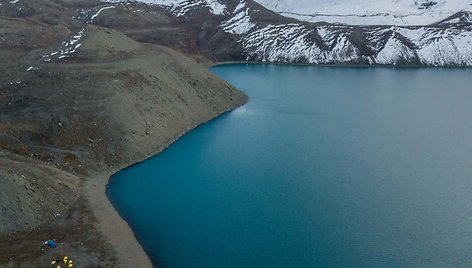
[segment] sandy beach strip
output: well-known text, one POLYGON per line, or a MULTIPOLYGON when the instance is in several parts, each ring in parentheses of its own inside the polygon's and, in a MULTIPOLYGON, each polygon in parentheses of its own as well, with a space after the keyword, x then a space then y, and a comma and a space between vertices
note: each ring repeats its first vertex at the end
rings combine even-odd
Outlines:
POLYGON ((152 263, 142 247, 137 240, 132 230, 126 221, 121 218, 121 217, 115 209, 105 193, 107 184, 111 175, 116 172, 108 172, 110 173, 97 174, 88 179, 86 184, 84 193, 89 202, 93 212, 97 220, 97 230, 109 241, 116 252, 118 259, 118 264, 122 267, 129 267, 144 268, 153 267, 152 263))

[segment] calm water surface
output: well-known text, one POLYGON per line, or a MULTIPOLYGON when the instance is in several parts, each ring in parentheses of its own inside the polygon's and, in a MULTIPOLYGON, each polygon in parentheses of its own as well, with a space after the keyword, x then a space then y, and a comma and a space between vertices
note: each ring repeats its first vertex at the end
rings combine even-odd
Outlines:
POLYGON ((251 97, 248 104, 201 127, 187 135, 159 155, 114 175, 107 193, 123 217, 128 221, 155 264, 162 268, 219 267, 472 267, 472 69, 420 69, 334 68, 264 65, 228 65, 211 69, 217 74, 244 91, 251 97))

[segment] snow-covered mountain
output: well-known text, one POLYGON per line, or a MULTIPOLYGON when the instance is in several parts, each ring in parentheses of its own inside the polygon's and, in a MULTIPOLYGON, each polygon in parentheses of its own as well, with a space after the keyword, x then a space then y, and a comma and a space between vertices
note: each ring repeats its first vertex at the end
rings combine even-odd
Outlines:
MULTIPOLYGON (((301 23, 275 24, 259 27, 255 24, 245 33, 239 33, 248 60, 279 62, 338 63, 380 64, 397 65, 429 65, 438 66, 455 65, 468 66, 472 65, 472 33, 470 13, 464 12, 435 25, 418 27, 396 26, 351 26, 335 24, 320 24, 314 25, 301 23)), ((251 21, 248 10, 243 9, 246 15, 239 22, 246 24, 251 21)), ((240 17, 243 11, 239 11, 234 17, 240 17)), ((224 23, 226 28, 231 27, 224 23)), ((238 26, 242 28, 250 28, 238 26)))
MULTIPOLYGON (((355 0, 255 0, 268 9, 277 12, 282 15, 303 21, 337 23, 352 25, 385 25, 410 26, 427 25, 432 24, 447 18, 459 12, 467 11, 472 12, 472 0, 363 0, 361 1, 355 0)), ((207 6, 215 14, 224 14, 225 8, 225 0, 137 0, 144 3, 167 6, 181 9, 181 16, 187 11, 198 6, 207 6)), ((107 2, 119 2, 123 0, 103 0, 107 2)))
MULTIPOLYGON (((200 39, 198 43, 218 61, 233 60, 325 64, 365 64, 398 65, 461 66, 472 66, 472 14, 469 10, 472 0, 366 0, 362 1, 344 0, 323 1, 319 0, 242 0, 140 0, 144 3, 163 7, 180 21, 193 27, 200 39), (332 23, 321 22, 313 23, 289 18, 267 10, 260 4, 286 15, 288 11, 312 13, 317 10, 330 14, 340 14, 332 23), (359 15, 357 19, 380 25, 351 25, 338 23, 350 21, 350 13, 359 15), (401 25, 397 26, 391 24, 416 24, 424 26, 401 25), (208 27, 202 31, 202 24, 208 27)), ((102 0, 109 4, 124 1, 102 0)), ((320 17, 309 17, 309 21, 317 21, 320 17)))
POLYGON ((283 15, 307 21, 314 22, 323 21, 333 23, 340 23, 354 25, 428 25, 439 21, 453 15, 458 12, 463 11, 472 11, 472 0, 364 0, 360 1, 356 0, 332 0, 328 1, 324 0, 256 0, 269 9, 276 11, 283 15))
MULTIPOLYGON (((197 0, 90 0, 87 4, 76 10, 73 18, 89 24, 94 24, 116 29, 139 41, 159 44, 196 55, 203 55, 214 61, 248 61, 327 64, 414 65, 443 66, 472 66, 472 23, 471 0, 365 0, 356 2, 352 0, 312 1, 302 0, 197 0), (321 10, 327 14, 337 14, 336 23, 302 21, 281 15, 288 11, 302 11, 313 14, 314 10, 321 10), (347 22, 350 17, 348 13, 359 14, 359 19, 379 19, 375 25, 351 25, 338 22, 347 22), (382 24, 379 20, 389 18, 383 14, 393 14, 394 22, 409 22, 421 25, 402 25, 382 24), (268 10, 264 6, 271 8, 279 12, 268 10)), ((26 0, 6 1, 0 8, 21 14, 35 10, 22 5, 26 0)), ((61 52, 63 56, 71 54, 68 47, 61 52)), ((308 17, 312 21, 317 21, 320 17, 308 17)))

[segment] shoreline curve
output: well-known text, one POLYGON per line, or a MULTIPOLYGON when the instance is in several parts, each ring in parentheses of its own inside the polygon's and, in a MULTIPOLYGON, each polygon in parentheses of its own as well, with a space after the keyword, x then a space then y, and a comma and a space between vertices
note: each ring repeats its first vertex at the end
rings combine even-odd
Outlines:
POLYGON ((148 253, 136 237, 135 233, 127 221, 120 214, 106 194, 106 190, 111 179, 114 174, 147 160, 157 155, 166 149, 186 134, 209 122, 246 104, 248 100, 247 97, 245 102, 238 106, 233 106, 226 110, 219 113, 215 116, 194 126, 189 128, 168 143, 160 145, 154 152, 147 156, 109 171, 94 174, 87 180, 84 193, 97 220, 97 228, 102 235, 106 238, 116 252, 119 259, 118 262, 122 267, 134 267, 138 268, 157 267, 157 263, 152 263, 148 253))

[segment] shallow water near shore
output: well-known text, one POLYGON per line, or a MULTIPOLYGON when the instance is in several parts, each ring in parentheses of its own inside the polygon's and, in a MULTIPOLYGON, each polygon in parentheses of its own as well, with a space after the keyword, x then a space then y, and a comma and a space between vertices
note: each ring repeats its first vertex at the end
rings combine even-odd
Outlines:
POLYGON ((190 132, 157 156, 115 174, 110 181, 107 193, 116 208, 132 228, 155 265, 163 268, 192 267, 470 267, 472 259, 472 69, 456 69, 327 68, 303 66, 237 64, 213 67, 212 71, 248 94, 249 103, 190 132))

